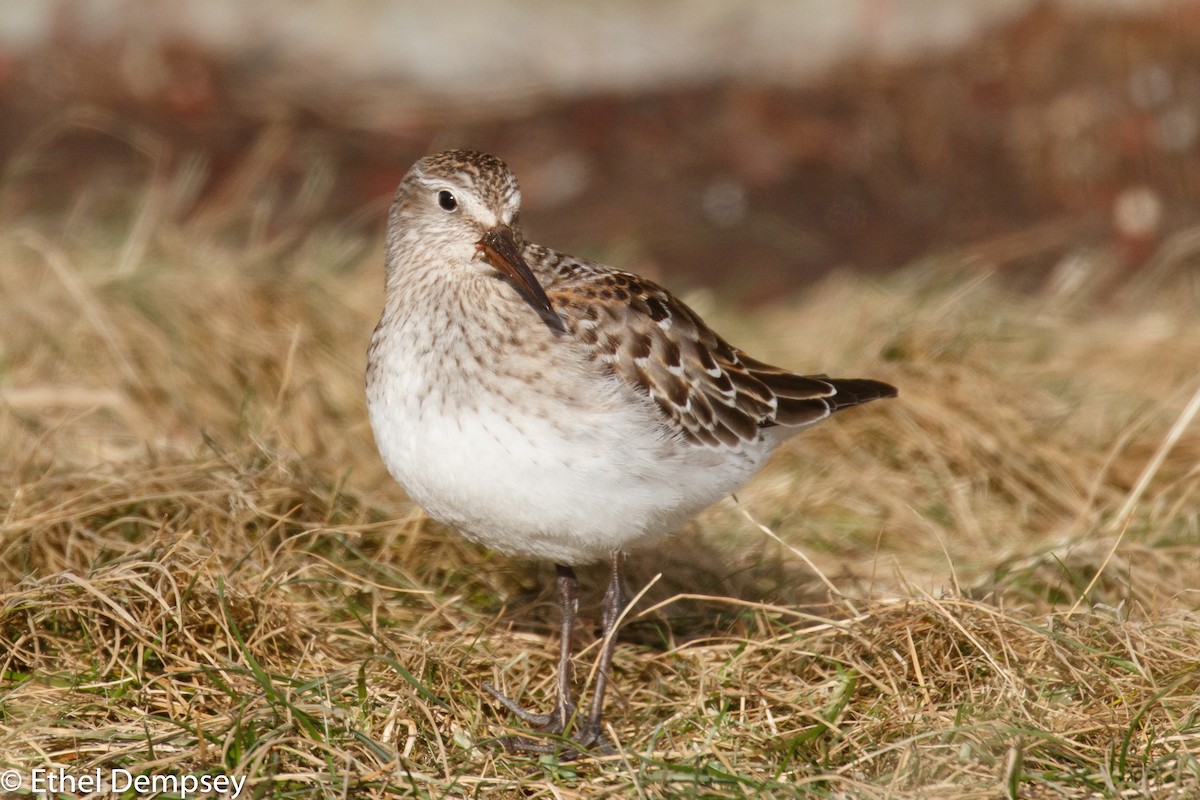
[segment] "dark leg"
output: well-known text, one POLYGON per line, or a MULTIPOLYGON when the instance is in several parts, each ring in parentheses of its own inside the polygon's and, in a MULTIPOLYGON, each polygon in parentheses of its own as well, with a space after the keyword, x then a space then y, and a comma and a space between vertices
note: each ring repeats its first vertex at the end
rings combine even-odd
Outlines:
POLYGON ((566 731, 575 713, 575 707, 572 697, 572 682, 573 674, 571 658, 573 631, 578 609, 576 574, 571 566, 556 565, 556 582, 559 594, 560 612, 560 658, 558 668, 557 726, 559 731, 566 731))
POLYGON ((600 658, 591 710, 582 737, 602 743, 605 741, 601 727, 603 703, 616 641, 616 625, 628 599, 625 595, 621 576, 624 554, 618 550, 611 553, 611 571, 609 583, 602 601, 602 622, 604 642, 600 658))
MULTIPOLYGON (((524 721, 548 733, 565 733, 575 713, 575 705, 572 699, 572 680, 571 645, 578 605, 576 576, 572 566, 556 565, 556 584, 558 592, 560 611, 560 657, 558 671, 558 690, 557 707, 554 714, 540 714, 526 710, 486 682, 483 687, 513 714, 524 721)), ((539 751, 552 751, 555 747, 521 739, 506 740, 506 746, 515 749, 539 751)))

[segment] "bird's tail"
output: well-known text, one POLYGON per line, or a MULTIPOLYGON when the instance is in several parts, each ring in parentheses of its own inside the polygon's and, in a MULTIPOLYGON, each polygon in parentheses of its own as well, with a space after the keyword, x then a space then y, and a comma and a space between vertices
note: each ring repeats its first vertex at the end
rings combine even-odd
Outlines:
POLYGON ((821 420, 840 410, 883 398, 896 397, 899 391, 891 384, 869 379, 832 379, 825 375, 802 376, 757 362, 752 362, 751 374, 766 385, 776 397, 776 407, 773 424, 789 427, 807 426, 821 420))
POLYGON ((824 399, 830 403, 833 412, 879 399, 896 397, 898 393, 896 387, 886 383, 870 379, 831 379, 824 376, 814 376, 832 386, 835 390, 835 394, 824 399))

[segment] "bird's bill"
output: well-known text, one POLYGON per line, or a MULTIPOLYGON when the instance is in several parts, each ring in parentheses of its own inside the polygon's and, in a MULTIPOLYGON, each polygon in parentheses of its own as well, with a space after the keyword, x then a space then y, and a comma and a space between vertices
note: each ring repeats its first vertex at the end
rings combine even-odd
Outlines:
POLYGON ((541 285, 518 250, 511 228, 507 226, 498 226, 487 231, 476 246, 487 262, 512 280, 523 297, 538 313, 541 318, 553 329, 560 332, 566 332, 563 323, 541 285))

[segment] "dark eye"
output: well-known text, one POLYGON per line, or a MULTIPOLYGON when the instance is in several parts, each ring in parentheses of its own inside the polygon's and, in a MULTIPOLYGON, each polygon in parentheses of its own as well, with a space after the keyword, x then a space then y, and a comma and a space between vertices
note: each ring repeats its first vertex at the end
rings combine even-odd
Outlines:
POLYGON ((457 207, 457 201, 453 194, 447 190, 443 190, 438 193, 438 202, 441 208, 447 211, 454 211, 457 207))

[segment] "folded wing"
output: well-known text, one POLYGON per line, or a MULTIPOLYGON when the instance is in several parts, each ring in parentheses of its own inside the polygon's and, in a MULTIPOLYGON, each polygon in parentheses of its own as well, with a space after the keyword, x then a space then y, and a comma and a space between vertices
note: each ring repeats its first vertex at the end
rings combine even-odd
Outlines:
POLYGON ((689 307, 652 282, 629 273, 605 270, 582 260, 562 258, 555 263, 548 293, 566 320, 568 331, 599 360, 627 383, 650 398, 663 413, 666 425, 688 440, 714 447, 733 447, 760 438, 763 429, 775 426, 797 427, 812 424, 842 409, 897 394, 895 387, 869 379, 832 379, 822 375, 804 376, 752 359, 714 333, 689 307))

